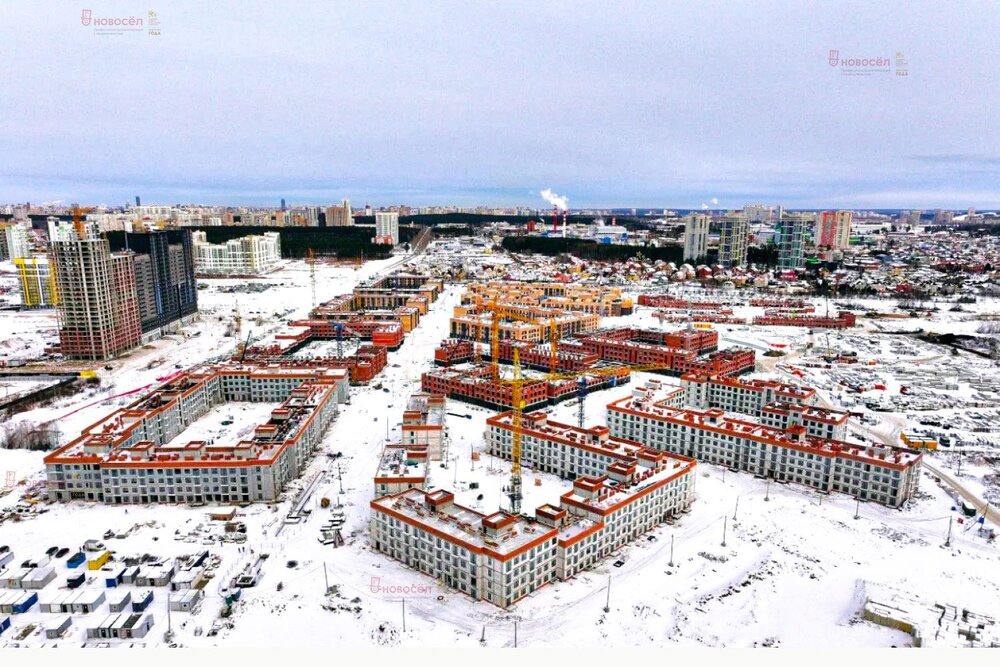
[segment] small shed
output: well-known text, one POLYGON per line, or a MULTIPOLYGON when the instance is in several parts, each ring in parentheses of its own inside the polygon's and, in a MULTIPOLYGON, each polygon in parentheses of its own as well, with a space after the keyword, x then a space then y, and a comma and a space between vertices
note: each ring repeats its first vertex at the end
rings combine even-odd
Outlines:
POLYGON ((186 612, 192 612, 197 608, 204 596, 203 590, 197 589, 189 589, 178 596, 170 597, 168 604, 171 611, 186 612))
POLYGON ((116 593, 111 593, 112 597, 109 600, 109 610, 112 612, 122 612, 131 607, 132 600, 131 593, 127 591, 116 593))
POLYGON ((21 588, 37 590, 44 588, 57 577, 56 573, 53 567, 47 566, 34 569, 24 576, 21 582, 21 588))
POLYGON ((80 595, 73 599, 71 603, 72 608, 71 611, 75 613, 91 613, 96 611, 102 606, 106 599, 105 592, 101 590, 94 591, 90 590, 81 591, 80 595))
POLYGON ((69 615, 62 615, 54 618, 44 624, 45 630, 45 635, 47 639, 56 639, 62 636, 72 625, 72 617, 69 615))
POLYGON ((136 639, 145 637, 153 625, 153 618, 152 614, 148 614, 144 615, 136 613, 129 616, 119 630, 118 634, 118 638, 123 639, 136 639))
POLYGON ((123 583, 123 579, 126 568, 122 567, 114 567, 102 571, 105 581, 106 588, 113 588, 123 583))
POLYGON ((133 612, 138 612, 145 611, 152 602, 154 598, 154 594, 152 590, 148 590, 141 592, 137 592, 132 600, 131 607, 133 612))
POLYGON ((23 593, 21 597, 12 604, 12 613, 17 614, 25 613, 38 602, 38 593, 34 591, 23 593))

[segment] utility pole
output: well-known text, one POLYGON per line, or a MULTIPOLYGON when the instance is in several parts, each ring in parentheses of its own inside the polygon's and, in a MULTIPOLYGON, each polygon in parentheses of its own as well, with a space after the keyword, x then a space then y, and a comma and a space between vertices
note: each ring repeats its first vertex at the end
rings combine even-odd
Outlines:
POLYGON ((458 457, 457 455, 453 458, 454 464, 454 479, 453 481, 455 486, 457 486, 457 467, 458 457))
POLYGON ((726 547, 727 522, 728 518, 724 516, 724 526, 723 537, 721 545, 722 547, 726 547))
POLYGON ((330 588, 329 585, 327 569, 326 563, 324 561, 323 567, 324 571, 325 589, 325 594, 329 593, 330 588))
POLYGON ((953 517, 949 516, 949 522, 947 538, 945 544, 946 548, 951 546, 951 539, 952 529, 953 517))
POLYGON ((670 558, 668 565, 672 568, 674 565, 674 535, 671 535, 670 558))
POLYGON ((406 631, 406 625, 405 602, 405 598, 401 599, 402 607, 402 627, 404 634, 406 631))
POLYGON ((766 484, 766 492, 765 499, 764 499, 767 503, 769 500, 769 489, 771 480, 768 477, 766 484))
POLYGON ((735 523, 736 519, 737 521, 737 516, 738 508, 740 497, 738 496, 736 500, 736 501, 733 518, 735 523))
POLYGON ((856 512, 854 516, 855 521, 856 520, 860 518, 860 513, 859 515, 860 507, 860 497, 859 495, 856 499, 856 512))
POLYGON ((606 603, 604 607, 604 612, 607 613, 610 611, 610 598, 611 580, 611 576, 609 573, 607 589, 606 603))
POLYGON ((340 465, 338 460, 337 469, 338 473, 339 489, 339 493, 342 495, 344 492, 343 488, 342 475, 340 465))
POLYGON ((517 648, 517 628, 518 624, 516 620, 514 622, 514 648, 517 648))

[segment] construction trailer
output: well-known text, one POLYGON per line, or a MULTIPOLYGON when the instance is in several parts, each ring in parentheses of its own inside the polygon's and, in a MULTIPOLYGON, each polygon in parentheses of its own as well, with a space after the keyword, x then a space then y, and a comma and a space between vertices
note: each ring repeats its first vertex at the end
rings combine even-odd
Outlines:
POLYGON ((104 575, 106 588, 114 588, 123 583, 123 579, 126 569, 123 567, 116 567, 109 570, 105 568, 104 575))
POLYGON ((134 585, 141 587, 162 587, 168 585, 175 573, 174 567, 172 566, 163 566, 147 567, 141 568, 135 578, 134 585))
POLYGON ((130 585, 134 585, 139 573, 141 569, 139 566, 132 566, 125 569, 122 579, 121 583, 130 585))
POLYGON ((0 636, 10 627, 11 623, 10 617, 6 616, 0 616, 0 636))
POLYGON ((193 612, 199 605, 204 596, 204 591, 200 589, 190 589, 177 596, 171 596, 168 602, 170 611, 187 612, 193 612))
POLYGON ((27 568, 19 568, 15 569, 10 569, 0 572, 0 588, 13 589, 18 589, 22 588, 22 580, 31 570, 27 568))
POLYGON ((154 594, 152 590, 149 590, 141 592, 136 592, 136 593, 132 600, 131 608, 133 612, 141 612, 146 610, 152 602, 154 598, 154 594))
POLYGON ((11 590, 0 593, 0 613, 11 614, 19 614, 25 612, 39 600, 36 592, 29 592, 17 590, 11 590))
POLYGON ((0 553, 0 570, 1 570, 14 560, 14 554, 10 551, 0 553))
POLYGON ((93 559, 87 561, 87 565, 88 569, 94 571, 99 570, 110 560, 111 556, 110 551, 105 551, 93 559))
POLYGON ((204 579, 204 567, 196 566, 188 569, 182 570, 176 573, 170 583, 170 590, 177 591, 192 589, 197 588, 204 579))
POLYGON ((69 615, 60 615, 49 621, 44 624, 45 632, 46 639, 57 639, 67 632, 72 625, 72 617, 69 615))
POLYGON ((86 557, 83 552, 79 552, 67 559, 66 564, 69 569, 74 569, 82 565, 86 561, 86 557))
POLYGON ((82 591, 70 601, 71 611, 75 613, 92 613, 98 610, 106 600, 106 596, 103 590, 95 591, 82 591))
POLYGON ((40 601, 40 611, 43 613, 57 613, 62 614, 71 612, 68 601, 79 595, 80 591, 71 590, 67 591, 60 591, 51 599, 40 601))
POLYGON ((153 625, 153 615, 131 614, 124 613, 120 614, 112 613, 107 616, 96 626, 87 628, 87 639, 133 639, 145 637, 153 625))
POLYGON ((130 592, 126 591, 123 592, 113 593, 111 598, 109 600, 109 610, 112 612, 122 612, 131 607, 132 600, 130 592))
POLYGON ((53 567, 41 567, 32 570, 25 575, 21 581, 21 588, 28 590, 39 590, 44 588, 57 577, 56 573, 53 567))

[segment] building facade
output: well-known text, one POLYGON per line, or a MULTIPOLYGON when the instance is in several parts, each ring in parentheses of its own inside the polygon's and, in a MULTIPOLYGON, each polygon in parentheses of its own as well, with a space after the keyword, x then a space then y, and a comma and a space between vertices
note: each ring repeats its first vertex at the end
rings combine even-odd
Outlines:
POLYGON ((399 213, 394 211, 377 211, 375 214, 375 238, 377 243, 390 243, 393 245, 399 245, 399 213))
POLYGON ((66 236, 51 243, 51 257, 55 265, 56 289, 59 296, 59 317, 60 351, 67 357, 80 359, 101 360, 111 359, 139 345, 141 337, 136 290, 134 256, 130 253, 111 253, 108 241, 97 237, 71 238, 66 236))
POLYGON ((253 275, 266 273, 275 269, 281 258, 280 233, 271 231, 261 235, 250 235, 217 244, 207 243, 205 232, 197 231, 192 234, 195 268, 196 273, 214 275, 253 275))
POLYGON ((204 367, 176 378, 84 430, 83 434, 45 458, 49 498, 56 501, 87 500, 111 504, 275 501, 288 483, 303 472, 340 404, 348 397, 348 376, 345 370, 275 367, 231 364, 204 367), (175 441, 187 427, 219 405, 232 401, 279 403, 267 422, 254 428, 252 437, 237 442, 175 441))
POLYGON ((141 260, 136 265, 136 293, 142 295, 141 301, 140 320, 143 337, 148 340, 180 326, 184 319, 197 313, 197 288, 195 280, 194 253, 190 230, 167 230, 138 234, 126 233, 124 239, 126 248, 140 256, 147 256, 149 261, 141 260))
POLYGON ((695 261, 707 256, 707 243, 710 219, 706 214, 690 214, 684 217, 684 261, 695 261))
POLYGON ((22 304, 26 307, 52 307, 58 305, 58 293, 52 264, 47 256, 34 256, 15 259, 14 264, 18 275, 22 298, 22 304))
POLYGON ((803 424, 793 424, 786 427, 772 426, 727 416, 724 411, 714 408, 703 411, 679 407, 662 399, 651 389, 637 388, 631 396, 609 403, 607 410, 607 423, 612 436, 635 441, 655 450, 692 457, 698 461, 721 465, 779 481, 806 485, 823 492, 837 491, 865 500, 895 507, 903 506, 918 490, 921 456, 900 448, 863 446, 833 439, 811 436, 803 424))
POLYGON ((741 267, 746 264, 746 260, 749 230, 749 224, 746 218, 741 215, 730 215, 722 218, 720 222, 720 233, 718 263, 725 268, 741 267))

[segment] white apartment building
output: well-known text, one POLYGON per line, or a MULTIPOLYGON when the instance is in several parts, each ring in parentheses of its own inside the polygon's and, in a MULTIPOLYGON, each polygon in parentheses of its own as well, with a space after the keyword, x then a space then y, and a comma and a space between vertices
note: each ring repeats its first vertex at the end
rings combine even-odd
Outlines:
POLYGON ((31 256, 31 248, 28 237, 27 227, 19 223, 12 223, 0 226, 0 231, 5 235, 6 258, 12 260, 29 257, 31 256))
POLYGON ((45 458, 49 497, 56 501, 87 500, 111 504, 276 501, 288 482, 301 474, 348 393, 348 372, 344 369, 285 368, 224 363, 184 374, 83 430, 83 434, 45 458), (185 429, 216 406, 229 401, 273 402, 280 404, 271 411, 269 421, 256 427, 251 437, 232 444, 200 441, 174 442, 185 429))
POLYGON ((411 395, 404 411, 401 425, 403 445, 425 447, 431 460, 439 461, 446 457, 445 420, 445 411, 446 399, 444 395, 419 392, 411 395))
POLYGON ((583 476, 574 481, 572 489, 561 496, 559 508, 548 504, 537 508, 534 520, 500 511, 487 515, 455 503, 453 494, 440 489, 430 493, 414 488, 371 501, 370 544, 377 550, 479 600, 484 600, 505 608, 557 578, 565 580, 590 567, 672 516, 687 511, 694 497, 694 460, 643 449, 633 461, 616 463, 602 476, 583 476))
POLYGON ((395 211, 375 211, 375 236, 376 242, 389 242, 393 245, 399 245, 399 213, 395 211))
POLYGON ((817 395, 815 389, 767 380, 686 374, 681 379, 684 390, 684 406, 700 409, 717 408, 727 412, 735 412, 759 418, 763 424, 784 429, 797 423, 806 427, 808 435, 824 438, 842 440, 847 437, 847 424, 849 416, 847 412, 816 407, 817 395))
POLYGON ((702 214, 690 214, 684 217, 684 250, 683 261, 696 260, 705 256, 707 252, 707 244, 710 220, 709 216, 702 214))
POLYGON ((262 235, 252 235, 230 240, 220 244, 211 244, 206 241, 206 233, 202 231, 193 231, 192 236, 196 273, 220 275, 249 275, 266 273, 274 269, 280 260, 280 234, 276 232, 268 232, 262 235))
POLYGON ((916 492, 919 480, 921 455, 902 448, 864 446, 833 439, 811 436, 804 425, 795 424, 782 428, 725 416, 724 410, 714 408, 704 411, 673 407, 649 390, 638 388, 630 396, 610 403, 607 409, 607 422, 612 436, 636 441, 649 448, 691 457, 699 461, 721 465, 781 481, 807 485, 824 492, 837 491, 893 507, 904 505, 916 492))

